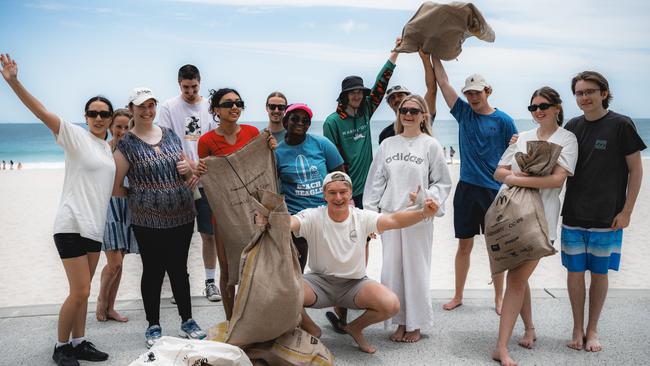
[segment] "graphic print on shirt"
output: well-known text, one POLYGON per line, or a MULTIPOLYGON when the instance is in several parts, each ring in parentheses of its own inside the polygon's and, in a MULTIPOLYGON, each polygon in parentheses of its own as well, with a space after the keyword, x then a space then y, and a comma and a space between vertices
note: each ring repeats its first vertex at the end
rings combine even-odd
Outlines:
POLYGON ((299 180, 296 185, 295 195, 300 196, 312 196, 322 194, 322 182, 323 178, 318 170, 317 166, 310 163, 308 158, 304 154, 299 154, 295 159, 296 174, 299 180))
POLYGON ((198 141, 201 135, 201 127, 199 123, 200 119, 196 116, 189 116, 185 118, 185 140, 192 141, 198 141))
POLYGON ((368 127, 367 125, 362 125, 357 128, 354 128, 346 131, 342 131, 342 134, 344 138, 351 136, 354 141, 356 141, 365 138, 368 127))
POLYGON ((607 142, 607 140, 597 139, 595 142, 594 148, 597 150, 606 150, 607 142))
POLYGON ((418 165, 422 164, 425 160, 423 158, 409 152, 410 153, 399 153, 393 154, 393 155, 386 158, 386 164, 389 164, 395 161, 401 161, 410 162, 414 163, 418 165))

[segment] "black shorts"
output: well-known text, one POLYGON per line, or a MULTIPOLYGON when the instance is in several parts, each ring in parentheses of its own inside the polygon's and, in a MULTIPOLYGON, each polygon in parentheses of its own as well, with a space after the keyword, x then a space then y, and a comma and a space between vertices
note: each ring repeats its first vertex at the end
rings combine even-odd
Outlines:
POLYGON ((484 220, 486 212, 492 203, 499 190, 474 185, 459 180, 456 188, 454 198, 454 221, 455 237, 459 239, 468 239, 484 232, 484 220))
POLYGON ((95 253, 101 251, 101 242, 82 237, 79 233, 58 233, 53 235, 55 244, 59 253, 61 259, 66 259, 84 256, 88 253, 95 253))

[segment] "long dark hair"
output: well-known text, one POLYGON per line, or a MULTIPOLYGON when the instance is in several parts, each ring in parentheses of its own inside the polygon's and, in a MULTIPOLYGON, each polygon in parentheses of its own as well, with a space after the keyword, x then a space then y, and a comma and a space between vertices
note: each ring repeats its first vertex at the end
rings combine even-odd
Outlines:
POLYGON ((548 100, 549 102, 557 107, 559 111, 556 121, 559 126, 562 126, 564 117, 562 105, 562 101, 558 92, 554 89, 548 86, 544 86, 534 91, 531 97, 530 103, 532 104, 532 100, 536 97, 542 97, 548 100))
POLYGON ((114 109, 113 111, 113 106, 111 102, 105 97, 98 95, 89 99, 85 105, 84 112, 85 114, 89 109, 90 104, 96 101, 97 101, 105 103, 108 107, 111 114, 112 116, 114 109))

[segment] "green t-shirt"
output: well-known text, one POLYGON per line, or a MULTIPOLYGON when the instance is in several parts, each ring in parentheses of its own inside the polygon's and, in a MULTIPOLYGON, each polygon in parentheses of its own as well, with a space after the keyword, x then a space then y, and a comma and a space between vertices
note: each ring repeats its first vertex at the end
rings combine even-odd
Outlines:
POLYGON ((326 119, 323 126, 323 133, 339 150, 347 166, 346 170, 353 183, 353 196, 357 196, 363 193, 367 176, 372 160, 372 142, 370 134, 370 119, 382 101, 389 81, 396 65, 388 60, 381 69, 370 93, 366 98, 366 107, 361 107, 357 116, 349 116, 345 111, 344 105, 338 104, 337 111, 329 115, 326 119))

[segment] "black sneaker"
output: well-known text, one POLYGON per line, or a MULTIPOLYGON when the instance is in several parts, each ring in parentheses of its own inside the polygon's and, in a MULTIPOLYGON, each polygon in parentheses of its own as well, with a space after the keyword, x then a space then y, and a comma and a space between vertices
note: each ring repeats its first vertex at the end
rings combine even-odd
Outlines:
POLYGON ((79 360, 96 361, 104 361, 108 359, 109 355, 103 352, 96 349, 93 343, 92 343, 85 340, 79 344, 75 347, 73 347, 74 356, 79 360))
POLYGON ((79 366, 79 363, 73 354, 74 352, 73 348, 70 344, 66 344, 58 347, 55 346, 54 353, 53 351, 52 359, 56 362, 58 366, 79 366))

